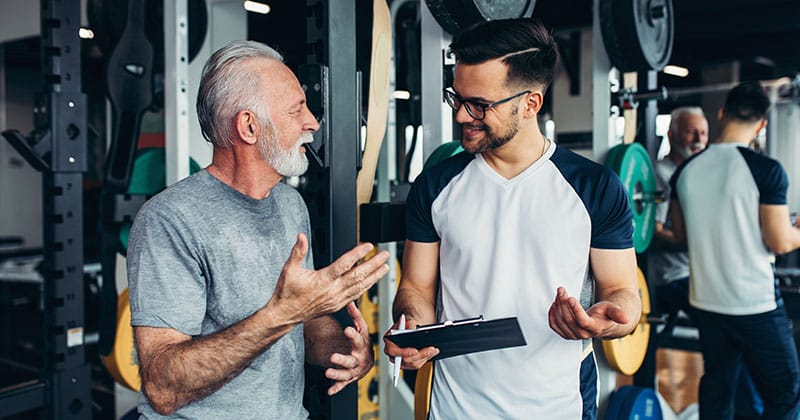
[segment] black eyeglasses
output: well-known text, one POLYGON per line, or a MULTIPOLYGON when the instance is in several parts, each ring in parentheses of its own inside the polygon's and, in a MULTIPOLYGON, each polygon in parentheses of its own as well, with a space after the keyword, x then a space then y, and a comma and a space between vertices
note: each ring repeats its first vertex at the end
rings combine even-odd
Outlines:
POLYGON ((487 110, 531 92, 531 90, 526 90, 505 98, 488 104, 468 99, 464 99, 457 93, 448 89, 443 89, 444 101, 457 113, 462 105, 464 105, 468 114, 473 118, 477 120, 482 120, 485 118, 487 110))

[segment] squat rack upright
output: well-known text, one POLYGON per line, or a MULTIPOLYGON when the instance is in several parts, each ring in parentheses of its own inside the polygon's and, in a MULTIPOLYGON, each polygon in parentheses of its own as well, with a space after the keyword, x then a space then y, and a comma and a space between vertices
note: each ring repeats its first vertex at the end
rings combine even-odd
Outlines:
POLYGON ((81 53, 79 32, 81 0, 42 0, 40 4, 41 22, 41 51, 43 94, 38 97, 34 109, 34 131, 26 137, 16 130, 3 131, 3 135, 31 166, 42 173, 44 243, 43 286, 44 315, 42 364, 38 367, 36 379, 7 387, 0 392, 0 418, 39 409, 43 418, 72 419, 90 419, 92 414, 90 366, 85 361, 83 269, 83 226, 82 189, 83 173, 87 168, 87 139, 86 98, 81 89, 81 53))

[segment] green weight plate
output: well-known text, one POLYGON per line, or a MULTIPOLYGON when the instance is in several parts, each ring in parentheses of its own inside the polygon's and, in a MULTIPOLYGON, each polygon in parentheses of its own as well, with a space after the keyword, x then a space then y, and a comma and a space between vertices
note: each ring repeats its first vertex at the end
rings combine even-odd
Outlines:
POLYGON ((640 254, 647 249, 652 239, 655 225, 655 217, 656 205, 655 201, 656 181, 652 164, 648 154, 644 147, 637 143, 614 146, 609 150, 605 165, 618 174, 628 194, 632 208, 634 228, 633 238, 635 251, 640 254))
MULTIPOLYGON (((158 147, 140 149, 137 153, 131 174, 131 178, 128 189, 128 194, 143 195, 152 195, 157 193, 165 188, 166 171, 165 164, 165 149, 158 147)), ((119 238, 123 249, 127 250, 130 228, 130 223, 125 223, 120 227, 119 238)), ((190 158, 190 173, 196 173, 201 169, 197 162, 190 158)))
POLYGON ((451 141, 442 144, 434 150, 423 165, 423 170, 427 169, 434 166, 440 162, 463 151, 459 141, 451 141))

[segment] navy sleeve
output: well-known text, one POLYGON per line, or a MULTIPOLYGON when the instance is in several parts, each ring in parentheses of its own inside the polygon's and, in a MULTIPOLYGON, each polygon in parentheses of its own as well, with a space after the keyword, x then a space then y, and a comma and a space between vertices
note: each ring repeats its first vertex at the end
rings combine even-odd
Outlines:
POLYGON ((591 247, 605 249, 625 249, 633 247, 633 216, 627 193, 617 175, 609 169, 564 148, 558 147, 551 160, 577 193, 590 216, 592 226, 591 247))
POLYGON ((474 155, 465 152, 461 152, 422 172, 414 182, 406 200, 406 239, 417 242, 438 242, 440 238, 434 227, 432 218, 431 207, 436 198, 451 180, 462 171, 474 159, 474 155))
POLYGON ((593 206, 591 207, 592 233, 591 246, 595 248, 608 249, 624 249, 633 247, 633 216, 628 195, 618 177, 608 169, 598 182, 596 193, 597 197, 593 201, 593 206))
POLYGON ((787 204, 788 177, 780 163, 777 161, 756 153, 749 149, 739 146, 739 150, 747 164, 758 188, 759 192, 759 204, 782 205, 787 204))
POLYGON ((417 242, 438 242, 440 239, 434 228, 431 213, 432 195, 430 191, 430 182, 426 182, 428 173, 423 173, 416 179, 412 185, 406 200, 405 220, 406 230, 406 239, 417 242))

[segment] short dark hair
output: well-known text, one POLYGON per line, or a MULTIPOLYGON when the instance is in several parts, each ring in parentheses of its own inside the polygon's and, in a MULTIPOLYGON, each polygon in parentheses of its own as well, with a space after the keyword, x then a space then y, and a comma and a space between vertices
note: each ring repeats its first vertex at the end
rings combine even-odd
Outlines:
POLYGON ((761 84, 757 82, 743 82, 736 86, 728 93, 723 110, 725 118, 728 118, 750 123, 759 121, 765 119, 771 103, 770 100, 761 84))
POLYGON ((506 84, 540 85, 544 91, 552 83, 554 70, 558 55, 555 42, 549 30, 537 18, 519 18, 515 19, 500 19, 481 22, 469 28, 457 36, 449 46, 450 53, 455 56, 457 62, 468 64, 479 64, 489 60, 504 57, 502 61, 509 66, 506 84))

